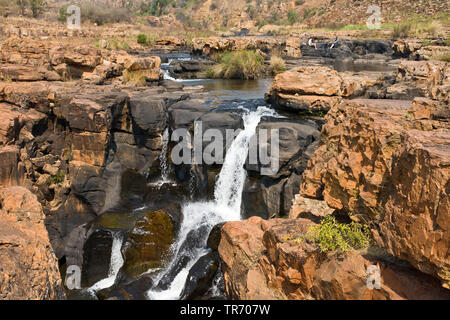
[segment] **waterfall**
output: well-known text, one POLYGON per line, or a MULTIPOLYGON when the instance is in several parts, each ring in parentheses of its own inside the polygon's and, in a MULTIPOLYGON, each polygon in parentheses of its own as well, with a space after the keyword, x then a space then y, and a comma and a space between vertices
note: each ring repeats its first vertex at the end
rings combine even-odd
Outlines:
POLYGON ((265 107, 260 107, 255 111, 249 111, 245 109, 243 117, 244 128, 235 139, 228 150, 215 189, 215 200, 208 202, 197 202, 187 203, 183 208, 183 221, 178 238, 172 247, 173 256, 171 261, 164 270, 154 279, 155 286, 148 291, 148 297, 153 300, 174 300, 179 299, 184 287, 190 269, 203 255, 207 253, 206 244, 211 229, 220 222, 240 220, 242 193, 246 176, 245 163, 248 153, 250 140, 255 133, 262 116, 272 116, 277 115, 273 110, 265 107), (164 290, 159 289, 158 285, 162 279, 173 271, 177 264, 184 257, 188 257, 188 262, 177 274, 172 281, 168 289, 164 290), (195 241, 192 241, 192 232, 196 236, 195 241))
POLYGON ((111 252, 111 257, 109 269, 108 273, 108 277, 99 281, 89 288, 87 290, 92 293, 94 293, 97 291, 111 287, 115 282, 118 273, 120 269, 124 264, 124 260, 122 256, 121 249, 123 241, 123 237, 118 233, 113 233, 113 240, 111 252))
POLYGON ((169 130, 170 129, 166 128, 163 135, 163 144, 160 157, 160 162, 161 172, 162 182, 165 183, 169 181, 170 167, 168 161, 168 154, 167 156, 168 151, 169 135, 169 130))

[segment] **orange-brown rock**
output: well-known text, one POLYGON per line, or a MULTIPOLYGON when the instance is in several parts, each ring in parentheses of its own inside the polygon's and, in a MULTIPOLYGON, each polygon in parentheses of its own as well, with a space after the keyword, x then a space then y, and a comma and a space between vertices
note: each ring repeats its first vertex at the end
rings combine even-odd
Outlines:
POLYGON ((49 81, 81 79, 97 83, 101 83, 107 79, 120 77, 124 69, 130 72, 144 72, 150 81, 158 81, 160 77, 160 57, 137 57, 122 51, 101 50, 88 45, 78 46, 62 45, 53 41, 41 41, 28 38, 13 37, 9 38, 2 43, 2 50, 0 56, 0 79, 19 81, 38 81, 45 80, 49 81))
POLYGON ((448 113, 448 106, 432 100, 417 99, 412 103, 403 101, 375 100, 360 100, 346 101, 330 110, 326 117, 327 122, 322 129, 321 144, 310 161, 307 170, 304 172, 300 195, 319 199, 323 197, 330 207, 350 213, 356 219, 371 221, 375 224, 377 244, 387 249, 389 253, 408 261, 418 270, 439 278, 448 286, 450 261, 447 250, 450 246, 450 229, 448 224, 450 220, 448 180, 450 176, 450 131, 448 113))
POLYGON ((276 76, 269 92, 266 94, 265 99, 273 103, 275 107, 294 111, 303 111, 326 112, 341 102, 343 97, 352 97, 363 96, 368 88, 374 87, 381 84, 383 80, 383 75, 374 73, 362 74, 353 74, 348 72, 340 73, 328 67, 308 66, 301 66, 282 73, 276 76))
POLYGON ((273 219, 266 222, 257 216, 245 221, 230 222, 224 225, 219 250, 223 265, 225 284, 228 295, 233 299, 322 299, 345 300, 355 299, 376 300, 425 299, 450 299, 450 291, 441 287, 438 281, 411 268, 389 261, 389 255, 376 248, 360 251, 353 251, 345 253, 321 253, 317 245, 305 239, 306 232, 314 223, 306 219, 273 219), (380 289, 371 289, 367 286, 368 269, 372 265, 377 265, 380 270, 380 289))
POLYGON ((421 96, 433 98, 433 92, 438 87, 445 84, 446 79, 450 76, 449 71, 449 66, 447 62, 439 61, 402 61, 398 67, 398 72, 396 78, 396 83, 401 83, 403 82, 413 87, 418 89, 421 96))
POLYGON ((23 187, 0 188, 0 202, 1 206, 0 217, 0 299, 13 300, 23 299, 27 300, 64 299, 65 295, 62 286, 62 282, 58 267, 58 263, 51 247, 47 231, 44 224, 44 215, 40 204, 32 193, 23 187))
POLYGON ((321 200, 312 199, 303 197, 297 194, 294 199, 293 204, 289 213, 289 218, 293 219, 300 218, 305 218, 313 216, 314 217, 322 217, 333 214, 335 210, 329 207, 325 201, 321 200))

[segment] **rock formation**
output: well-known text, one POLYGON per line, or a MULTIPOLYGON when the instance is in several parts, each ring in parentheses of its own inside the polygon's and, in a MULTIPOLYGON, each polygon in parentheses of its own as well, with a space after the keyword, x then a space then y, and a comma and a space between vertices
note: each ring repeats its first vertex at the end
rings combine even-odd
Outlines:
POLYGON ((390 256, 381 250, 354 251, 343 253, 321 253, 316 244, 304 239, 309 227, 316 224, 309 219, 302 218, 294 219, 273 219, 266 221, 256 216, 245 221, 227 223, 222 230, 222 239, 219 246, 219 252, 222 260, 227 294, 233 299, 265 300, 278 299, 304 299, 351 300, 359 299, 366 300, 436 299, 450 299, 450 292, 440 286, 439 281, 421 273, 406 265, 400 265, 390 256), (367 270, 369 266, 379 266, 381 281, 379 289, 371 289, 367 284, 367 270))
POLYGON ((44 222, 45 216, 35 195, 23 187, 0 188, 0 299, 13 300, 45 300, 64 299, 65 295, 62 285, 62 281, 58 266, 58 262, 53 251, 44 222))

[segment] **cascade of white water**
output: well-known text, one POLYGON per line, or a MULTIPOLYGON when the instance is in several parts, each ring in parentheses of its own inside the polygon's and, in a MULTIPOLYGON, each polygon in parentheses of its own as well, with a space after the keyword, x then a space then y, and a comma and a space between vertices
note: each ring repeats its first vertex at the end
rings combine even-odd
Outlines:
POLYGON ((243 188, 246 176, 246 171, 244 167, 248 153, 250 140, 255 133, 262 116, 275 116, 276 114, 273 110, 265 107, 260 107, 255 111, 250 112, 246 110, 243 116, 244 128, 235 139, 228 150, 215 189, 215 200, 210 202, 199 202, 189 203, 183 207, 183 220, 180 232, 177 240, 172 247, 173 255, 172 259, 166 268, 155 280, 156 288, 148 290, 148 297, 153 300, 162 300, 179 299, 185 284, 190 269, 198 260, 202 256, 208 252, 205 248, 209 233, 214 226, 222 222, 240 220, 240 213, 243 188), (167 290, 161 290, 157 289, 158 282, 168 273, 171 271, 179 259, 184 256, 189 256, 189 262, 176 276, 167 290), (201 246, 191 248, 187 248, 183 245, 187 239, 189 234, 198 230, 202 231, 198 233, 201 239, 197 239, 201 246))
POLYGON ((88 287, 88 291, 94 292, 111 287, 115 282, 118 273, 120 269, 124 264, 124 260, 122 256, 121 249, 123 241, 123 237, 117 233, 113 233, 113 240, 111 252, 111 257, 109 270, 108 277, 99 281, 89 288, 88 287))
POLYGON ((162 182, 164 183, 169 181, 170 167, 168 161, 168 153, 169 134, 169 130, 170 129, 166 128, 163 134, 163 144, 160 156, 160 162, 161 172, 162 182))

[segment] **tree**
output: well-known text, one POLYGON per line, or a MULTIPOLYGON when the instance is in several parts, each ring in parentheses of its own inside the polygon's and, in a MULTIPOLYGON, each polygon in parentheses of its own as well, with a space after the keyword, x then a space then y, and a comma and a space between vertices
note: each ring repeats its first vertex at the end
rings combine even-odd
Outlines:
POLYGON ((27 6, 27 0, 16 0, 16 3, 20 10, 21 15, 25 15, 25 11, 27 6))
POLYGON ((31 9, 33 17, 35 17, 35 18, 43 11, 45 3, 45 0, 29 0, 30 9, 31 9))

